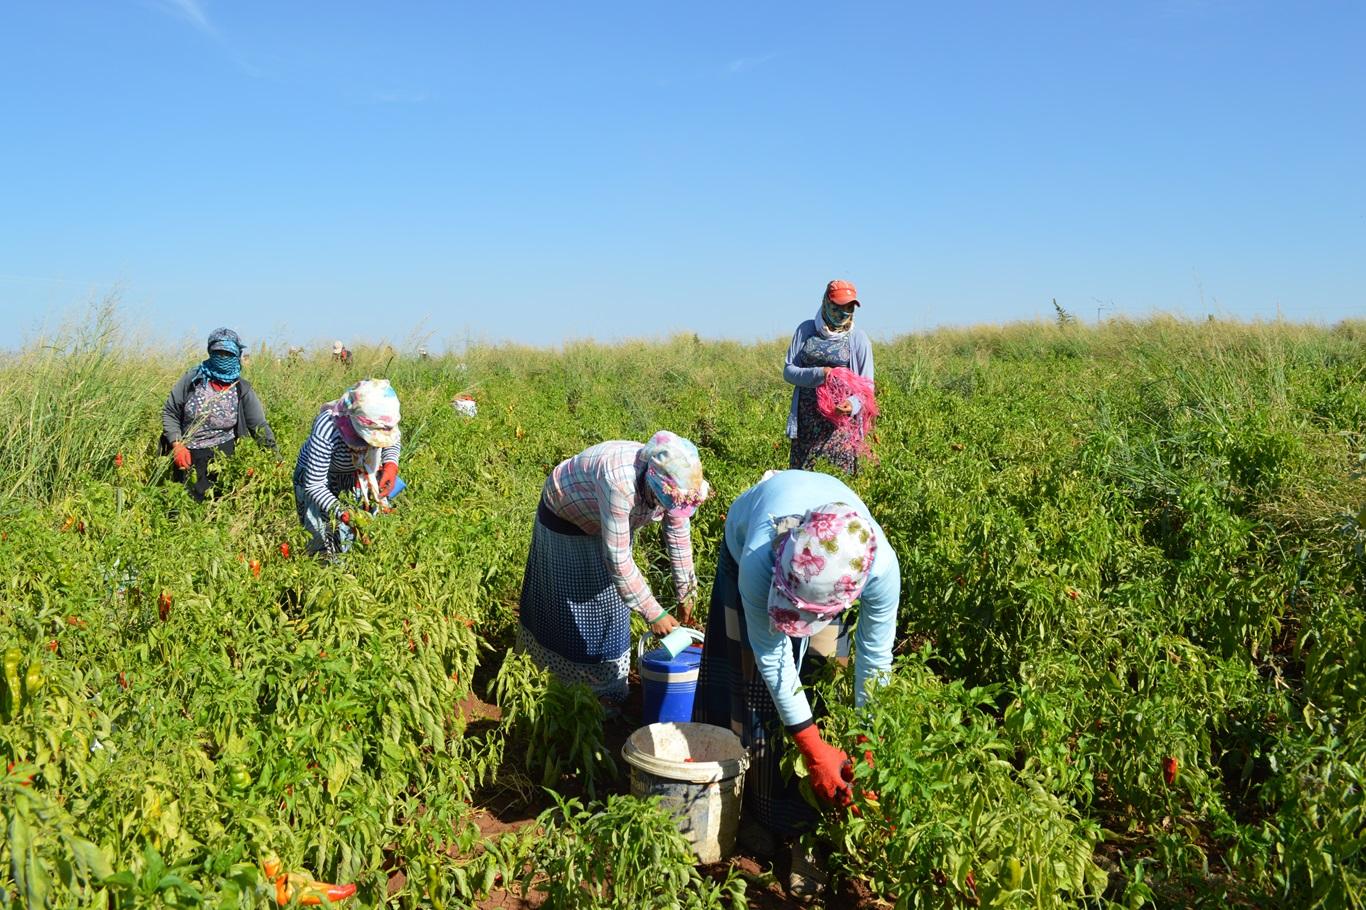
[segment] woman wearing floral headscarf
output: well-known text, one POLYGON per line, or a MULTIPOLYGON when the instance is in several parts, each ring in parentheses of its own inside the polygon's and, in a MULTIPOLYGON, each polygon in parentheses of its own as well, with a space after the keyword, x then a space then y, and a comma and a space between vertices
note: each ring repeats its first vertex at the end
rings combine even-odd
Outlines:
POLYGON ((813 469, 821 458, 848 474, 857 473, 859 457, 869 452, 864 437, 868 427, 866 409, 871 411, 873 364, 871 344, 866 333, 854 326, 855 311, 860 305, 854 285, 846 280, 829 281, 816 316, 801 323, 795 332, 787 354, 783 376, 794 388, 786 432, 791 441, 789 468, 813 469), (823 385, 828 385, 826 399, 832 387, 841 389, 839 399, 823 410, 818 392, 823 385))
POLYGON ((372 491, 380 501, 392 494, 398 482, 398 464, 401 448, 399 397, 387 380, 363 380, 348 390, 342 398, 323 405, 309 436, 299 451, 293 476, 297 514, 301 523, 312 535, 308 552, 333 554, 348 551, 354 538, 351 512, 338 497, 345 491, 361 490, 367 496, 372 491))
POLYGON ((664 542, 684 620, 690 619, 696 587, 689 518, 709 493, 697 450, 690 441, 662 430, 644 444, 616 440, 600 443, 558 464, 543 486, 520 598, 519 647, 566 682, 582 682, 607 701, 619 701, 626 696, 630 640, 630 611, 639 613, 657 636, 670 631, 678 624, 659 603, 634 560, 632 550, 635 531, 648 524, 662 521, 664 542))
POLYGON ((773 734, 779 721, 803 756, 814 793, 830 804, 847 805, 851 798, 845 776, 846 753, 822 740, 803 686, 810 641, 859 600, 856 634, 855 690, 858 705, 864 704, 870 684, 880 683, 889 671, 900 591, 899 559, 863 502, 847 485, 830 475, 796 470, 771 473, 735 500, 728 511, 712 595, 693 719, 733 729, 750 751, 751 764, 744 784, 746 818, 779 838, 793 838, 811 825, 816 814, 779 770, 786 740, 773 734))
POLYGON ((193 466, 195 477, 189 491, 196 500, 203 500, 215 484, 207 466, 217 454, 230 455, 235 451, 236 440, 249 434, 261 445, 275 450, 276 441, 258 397, 250 383, 241 376, 241 357, 245 348, 236 332, 220 327, 209 336, 207 344, 208 358, 186 373, 173 387, 163 407, 163 451, 172 457, 176 482, 186 482, 193 466))

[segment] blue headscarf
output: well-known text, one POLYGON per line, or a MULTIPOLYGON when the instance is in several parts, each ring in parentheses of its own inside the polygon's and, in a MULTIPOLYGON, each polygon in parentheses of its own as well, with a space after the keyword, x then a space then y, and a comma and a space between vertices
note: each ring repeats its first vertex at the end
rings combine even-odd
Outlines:
POLYGON ((218 382, 234 382, 240 378, 241 368, 240 356, 243 349, 240 337, 233 331, 226 328, 218 328, 209 337, 207 346, 209 357, 196 368, 200 376, 218 382))

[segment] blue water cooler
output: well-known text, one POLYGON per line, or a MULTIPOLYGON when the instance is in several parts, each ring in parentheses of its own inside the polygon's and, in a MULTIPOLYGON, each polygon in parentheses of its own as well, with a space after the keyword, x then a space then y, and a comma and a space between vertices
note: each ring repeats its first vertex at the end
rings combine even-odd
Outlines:
MULTIPOLYGON (((638 668, 643 690, 642 720, 644 724, 674 722, 690 722, 700 669, 703 634, 694 630, 688 630, 695 640, 691 646, 684 648, 675 656, 671 656, 668 650, 661 646, 640 654, 638 668)), ((645 647, 642 639, 641 650, 645 647)))

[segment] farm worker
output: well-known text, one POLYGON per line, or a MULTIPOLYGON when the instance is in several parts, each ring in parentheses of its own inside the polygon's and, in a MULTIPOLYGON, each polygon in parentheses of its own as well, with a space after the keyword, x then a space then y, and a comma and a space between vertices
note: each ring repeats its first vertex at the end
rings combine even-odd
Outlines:
POLYGON ((679 625, 655 597, 632 555, 634 533, 647 524, 661 522, 663 540, 684 622, 691 618, 696 588, 689 517, 710 493, 696 447, 688 440, 662 429, 644 443, 610 440, 593 446, 555 466, 542 489, 521 592, 518 647, 565 682, 583 682, 608 703, 620 702, 627 695, 631 610, 641 615, 656 635, 664 635, 679 625))
POLYGON ((308 552, 333 554, 348 551, 354 538, 351 511, 339 500, 339 495, 374 476, 379 497, 389 497, 398 481, 398 462, 401 448, 399 399, 388 381, 366 379, 352 386, 341 398, 324 404, 313 424, 312 431, 299 452, 293 477, 297 514, 302 524, 312 535, 308 552))
POLYGON ((787 353, 783 376, 794 388, 786 432, 791 441, 789 468, 812 470, 820 459, 851 475, 857 473, 859 457, 869 452, 864 438, 870 424, 864 410, 872 405, 873 353, 867 334, 854 326, 855 310, 861 305, 854 284, 841 279, 828 282, 816 315, 797 326, 787 353), (832 383, 823 396, 817 392, 826 383, 832 383), (824 411, 820 405, 822 396, 827 400, 824 411), (840 393, 830 400, 836 387, 840 393))
POLYGON ((332 357, 333 361, 348 365, 350 364, 352 355, 349 349, 345 348, 341 340, 333 340, 332 357))
MULTIPOLYGON (((760 852, 774 851, 773 839, 793 839, 812 825, 817 813, 801 798, 796 781, 784 781, 779 762, 788 745, 777 729, 779 721, 804 759, 813 791, 827 804, 848 805, 852 796, 844 776, 847 754, 823 740, 802 685, 812 678, 813 658, 829 658, 831 622, 859 600, 855 669, 856 704, 863 705, 870 685, 881 683, 889 672, 900 592, 898 557, 861 499, 841 480, 823 473, 790 470, 771 473, 734 501, 728 510, 712 593, 693 719, 733 729, 750 752, 744 790, 747 840, 767 844, 760 852)), ((805 852, 794 849, 793 886, 821 877, 805 864, 805 852)))
POLYGON ((235 450, 236 440, 249 434, 262 446, 275 450, 276 441, 259 398, 250 383, 241 376, 243 345, 237 333, 227 328, 218 328, 209 335, 207 345, 208 357, 181 377, 172 388, 163 406, 162 420, 163 426, 162 449, 172 457, 174 478, 178 482, 188 481, 193 467, 194 480, 189 489, 194 499, 202 501, 215 485, 207 466, 218 454, 231 455, 235 450))

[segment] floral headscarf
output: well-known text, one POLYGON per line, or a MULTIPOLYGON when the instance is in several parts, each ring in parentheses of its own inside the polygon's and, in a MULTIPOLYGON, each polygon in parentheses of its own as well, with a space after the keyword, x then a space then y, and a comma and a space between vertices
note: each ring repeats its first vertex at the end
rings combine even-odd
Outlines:
POLYGON ((350 446, 357 437, 368 446, 382 448, 396 444, 399 440, 400 405, 396 392, 387 380, 367 380, 355 384, 341 399, 328 406, 338 418, 338 428, 350 446))
POLYGON ((710 488, 703 476, 699 453, 690 441, 664 429, 654 434, 644 447, 643 452, 646 462, 645 478, 661 505, 672 517, 688 517, 709 496, 710 488))
POLYGON ((843 503, 829 503, 808 511, 799 525, 788 533, 777 550, 767 609, 774 627, 785 634, 797 637, 808 637, 818 632, 859 597, 870 575, 876 552, 877 540, 871 523, 850 506, 843 503))

